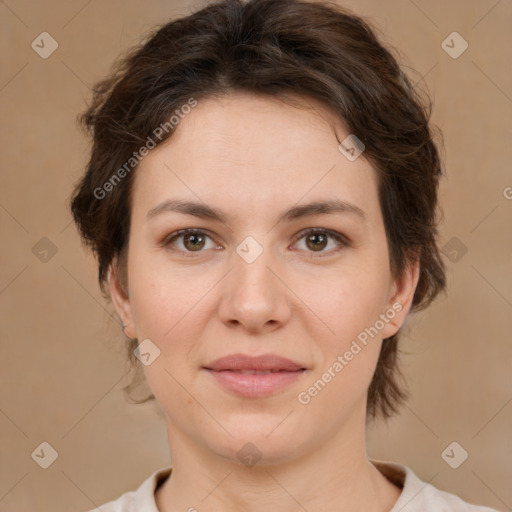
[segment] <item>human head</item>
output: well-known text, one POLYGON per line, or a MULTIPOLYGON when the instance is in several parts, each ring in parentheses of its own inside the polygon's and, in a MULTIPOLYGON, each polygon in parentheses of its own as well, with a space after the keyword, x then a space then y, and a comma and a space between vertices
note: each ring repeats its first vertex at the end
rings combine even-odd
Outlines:
MULTIPOLYGON (((107 297, 106 280, 110 265, 115 261, 119 263, 117 271, 127 290, 127 261, 133 185, 138 163, 125 165, 136 154, 143 157, 141 148, 159 146, 174 135, 173 129, 164 129, 173 114, 181 119, 183 106, 213 97, 239 92, 293 100, 294 95, 320 102, 342 120, 348 131, 363 141, 365 148, 362 156, 377 170, 379 198, 389 251, 389 265, 393 275, 399 277, 409 262, 419 259, 420 273, 412 304, 412 310, 424 309, 445 286, 444 268, 436 242, 436 214, 438 181, 441 174, 441 164, 430 126, 430 106, 423 102, 389 50, 382 46, 367 22, 334 5, 290 0, 257 0, 250 2, 228 0, 213 3, 193 14, 162 26, 143 44, 119 62, 113 74, 96 86, 92 104, 81 118, 93 137, 93 147, 87 171, 75 191, 71 210, 84 241, 90 245, 98 258, 100 287, 107 297)), ((368 395, 368 417, 390 416, 406 396, 400 382, 397 361, 399 332, 384 341, 368 395)), ((136 363, 133 352, 138 340, 128 344, 128 355, 136 363)))

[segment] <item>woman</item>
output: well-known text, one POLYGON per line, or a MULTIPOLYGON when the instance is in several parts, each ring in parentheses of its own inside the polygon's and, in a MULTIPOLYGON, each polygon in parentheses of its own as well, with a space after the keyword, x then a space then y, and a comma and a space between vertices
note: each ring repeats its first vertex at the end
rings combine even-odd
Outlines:
POLYGON ((410 311, 425 308, 445 287, 445 271, 437 245, 436 208, 441 165, 429 123, 430 114, 395 61, 363 20, 333 5, 285 0, 224 0, 163 26, 121 62, 111 77, 97 85, 93 102, 82 119, 94 138, 89 166, 73 197, 72 211, 81 235, 98 257, 100 286, 120 317, 132 362, 141 362, 152 393, 165 415, 173 466, 156 471, 136 490, 100 507, 102 511, 340 511, 489 511, 421 482, 409 467, 367 459, 364 429, 368 420, 393 415, 405 398, 397 367, 398 335, 410 311))

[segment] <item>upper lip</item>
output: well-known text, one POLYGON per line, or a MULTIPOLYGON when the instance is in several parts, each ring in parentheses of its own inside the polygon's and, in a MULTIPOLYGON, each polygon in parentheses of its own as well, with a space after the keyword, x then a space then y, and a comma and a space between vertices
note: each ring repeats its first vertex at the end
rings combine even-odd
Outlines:
POLYGON ((251 356, 244 354, 239 353, 232 354, 222 357, 204 367, 213 371, 233 370, 252 370, 263 371, 272 370, 295 371, 305 369, 303 365, 281 356, 274 354, 265 354, 257 356, 251 356))

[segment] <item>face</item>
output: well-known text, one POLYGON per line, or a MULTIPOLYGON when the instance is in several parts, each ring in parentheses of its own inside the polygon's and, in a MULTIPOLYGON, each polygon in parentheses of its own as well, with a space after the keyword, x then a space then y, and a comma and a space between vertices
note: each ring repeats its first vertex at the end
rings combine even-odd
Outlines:
POLYGON ((314 451, 336 437, 359 439, 365 423, 366 395, 377 361, 382 339, 393 335, 403 322, 411 302, 418 275, 417 266, 411 266, 400 280, 392 279, 385 230, 379 205, 376 172, 363 156, 351 161, 340 151, 334 130, 341 141, 350 134, 330 112, 310 100, 300 109, 275 99, 238 94, 202 100, 181 120, 170 140, 151 151, 141 162, 135 175, 128 255, 128 288, 125 295, 112 269, 109 278, 113 302, 126 327, 125 334, 144 342, 150 363, 144 368, 149 385, 166 416, 171 452, 179 440, 206 452, 236 461, 251 442, 268 463, 282 462, 314 451), (250 356, 271 355, 265 362, 279 372, 250 374, 240 371, 246 360, 235 359, 216 367, 215 360, 233 354, 250 356), (287 367, 276 355, 295 362, 297 367, 287 367), (226 368, 239 362, 238 371, 226 368))

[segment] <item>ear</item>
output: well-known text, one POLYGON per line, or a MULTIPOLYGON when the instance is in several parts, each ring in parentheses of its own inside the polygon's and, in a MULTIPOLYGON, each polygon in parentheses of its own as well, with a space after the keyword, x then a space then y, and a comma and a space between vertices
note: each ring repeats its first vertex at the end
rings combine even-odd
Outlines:
POLYGON ((396 334, 405 321, 406 317, 410 310, 419 278, 420 270, 419 258, 416 258, 407 265, 399 279, 395 279, 392 284, 386 312, 384 314, 388 320, 382 332, 383 340, 396 334))
POLYGON ((125 326, 124 331, 125 335, 133 339, 137 337, 134 327, 130 301, 127 291, 125 291, 118 274, 118 259, 116 255, 113 259, 108 269, 107 278, 111 299, 116 312, 122 322, 125 326))

